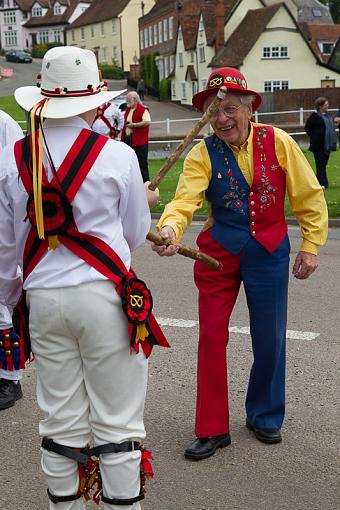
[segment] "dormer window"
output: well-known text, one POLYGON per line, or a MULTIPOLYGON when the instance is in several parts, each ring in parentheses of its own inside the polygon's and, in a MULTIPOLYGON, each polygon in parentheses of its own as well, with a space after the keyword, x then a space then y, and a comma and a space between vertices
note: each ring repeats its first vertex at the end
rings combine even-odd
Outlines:
POLYGON ((61 6, 57 1, 54 6, 54 15, 56 15, 57 16, 62 14, 61 6))
POLYGON ((42 8, 41 6, 36 6, 32 8, 32 17, 42 17, 43 13, 42 8))
POLYGON ((334 47, 334 43, 332 42, 323 42, 319 43, 320 48, 322 53, 326 55, 330 55, 332 52, 334 47))
POLYGON ((312 14, 313 12, 314 17, 321 17, 322 15, 322 14, 321 10, 317 9, 312 9, 312 14))

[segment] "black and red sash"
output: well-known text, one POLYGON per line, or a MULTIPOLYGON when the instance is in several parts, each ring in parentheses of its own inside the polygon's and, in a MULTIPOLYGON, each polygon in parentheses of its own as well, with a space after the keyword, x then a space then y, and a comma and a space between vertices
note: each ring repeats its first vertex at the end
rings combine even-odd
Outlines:
POLYGON ((93 124, 96 120, 100 120, 103 121, 108 128, 109 130, 109 134, 110 138, 114 139, 118 136, 119 132, 117 128, 112 125, 108 119, 104 114, 105 112, 111 105, 110 103, 106 103, 98 108, 96 116, 93 122, 93 124))
MULTIPOLYGON (((43 168, 43 201, 45 234, 58 235, 58 240, 72 252, 116 284, 116 291, 122 299, 123 308, 128 318, 128 331, 131 347, 139 353, 139 342, 147 358, 151 354, 152 348, 155 344, 165 347, 170 347, 152 312, 152 299, 151 294, 144 283, 137 278, 133 270, 127 271, 126 267, 116 252, 102 240, 94 236, 78 231, 72 213, 72 201, 108 139, 87 129, 83 129, 74 143, 52 180, 48 184, 46 171, 43 168)), ((48 249, 48 239, 39 239, 34 223, 35 217, 32 196, 33 183, 32 178, 32 171, 23 159, 23 148, 24 140, 20 140, 15 145, 14 149, 17 166, 20 170, 20 177, 29 196, 27 210, 29 219, 32 225, 26 241, 23 260, 23 275, 24 281, 34 269, 48 249)))

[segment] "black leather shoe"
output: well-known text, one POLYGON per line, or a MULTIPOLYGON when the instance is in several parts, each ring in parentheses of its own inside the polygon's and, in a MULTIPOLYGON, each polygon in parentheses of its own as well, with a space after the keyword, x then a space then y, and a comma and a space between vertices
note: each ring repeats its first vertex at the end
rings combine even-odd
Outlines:
POLYGON ((16 383, 13 381, 1 378, 0 381, 0 410, 6 409, 13 406, 17 400, 23 397, 20 381, 16 383))
POLYGON ((247 420, 246 425, 246 426, 249 430, 253 431, 256 438, 263 443, 272 444, 280 443, 282 440, 281 434, 279 429, 259 429, 255 427, 249 422, 247 420))
POLYGON ((186 449, 184 454, 185 458, 193 460, 201 460, 209 457, 213 455, 217 448, 223 448, 231 444, 230 434, 225 434, 217 436, 212 436, 205 438, 196 438, 190 446, 186 449))

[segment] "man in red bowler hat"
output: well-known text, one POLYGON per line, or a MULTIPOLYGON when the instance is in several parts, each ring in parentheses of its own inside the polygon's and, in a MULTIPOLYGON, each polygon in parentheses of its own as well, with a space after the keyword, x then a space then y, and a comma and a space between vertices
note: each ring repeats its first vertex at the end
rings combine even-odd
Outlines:
MULTIPOLYGON (((167 205, 158 225, 163 239, 179 240, 192 219, 194 212, 201 207, 205 196, 209 203, 209 217, 196 241, 200 249, 218 259, 224 266, 218 273, 200 262, 195 262, 194 277, 199 293, 199 332, 195 440, 185 451, 185 458, 199 460, 212 456, 217 449, 230 445, 226 354, 229 321, 241 284, 244 285, 249 313, 254 361, 250 373, 246 404, 246 427, 262 442, 272 444, 282 442, 280 430, 284 419, 285 405, 285 351, 290 243, 284 213, 284 202, 286 191, 294 214, 301 228, 302 243, 293 266, 293 275, 299 279, 307 279, 317 268, 317 247, 325 243, 327 235, 327 208, 322 190, 310 166, 296 143, 286 132, 274 127, 253 122, 252 115, 261 103, 261 96, 248 88, 245 78, 239 70, 230 67, 213 70, 208 80, 206 89, 194 95, 192 104, 201 112, 206 111, 222 85, 227 87, 227 92, 211 122, 214 133, 197 144, 187 156, 174 199, 167 205)), ((176 245, 152 247, 162 256, 173 255, 177 250, 176 245)))

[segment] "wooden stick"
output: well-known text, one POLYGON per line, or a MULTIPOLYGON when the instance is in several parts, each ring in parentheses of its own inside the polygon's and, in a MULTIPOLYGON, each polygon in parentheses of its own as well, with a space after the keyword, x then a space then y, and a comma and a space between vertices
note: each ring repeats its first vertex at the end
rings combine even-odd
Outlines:
POLYGON ((160 183, 171 168, 185 149, 190 145, 197 135, 201 130, 208 122, 213 114, 216 113, 219 108, 220 103, 224 98, 228 89, 223 85, 219 90, 215 98, 201 118, 197 123, 192 130, 184 139, 180 144, 172 155, 167 160, 161 168, 158 173, 149 185, 149 189, 153 191, 158 187, 160 183))
POLYGON ((147 234, 146 238, 157 245, 167 245, 173 244, 179 247, 178 253, 189 258, 200 261, 206 264, 210 267, 216 270, 220 270, 222 268, 222 264, 217 260, 212 257, 201 252, 200 251, 182 244, 175 242, 170 239, 166 240, 163 239, 160 234, 151 231, 147 234))

